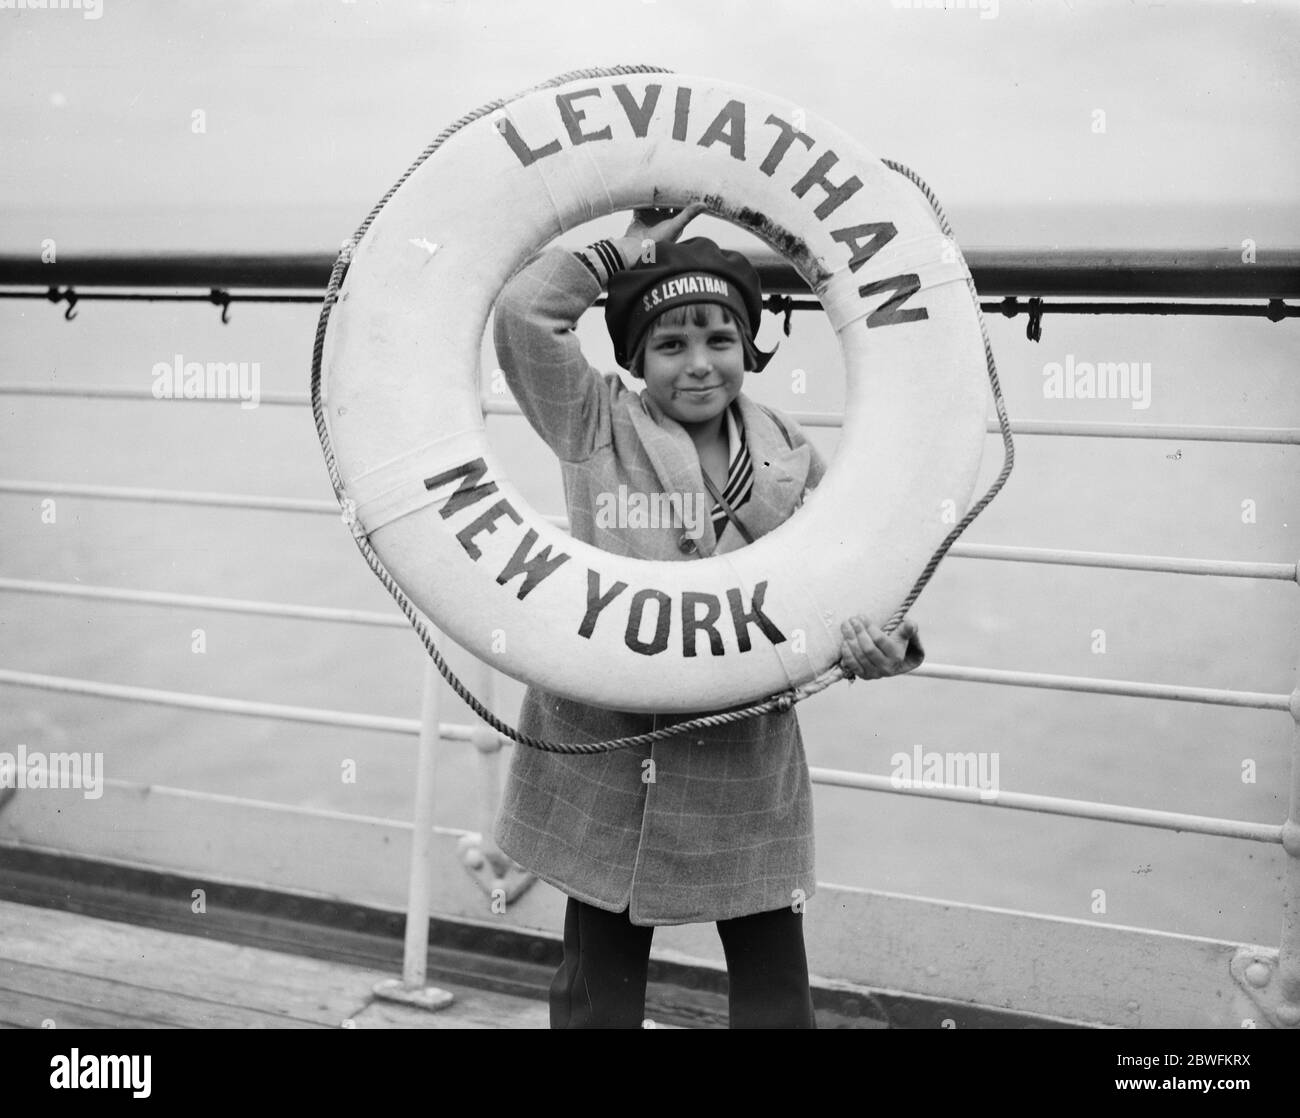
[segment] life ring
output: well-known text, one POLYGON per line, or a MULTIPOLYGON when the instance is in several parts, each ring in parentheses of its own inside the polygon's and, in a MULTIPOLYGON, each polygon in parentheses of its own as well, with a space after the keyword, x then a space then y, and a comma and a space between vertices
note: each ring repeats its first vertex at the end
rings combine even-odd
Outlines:
POLYGON ((376 210, 354 244, 317 360, 323 370, 326 421, 348 514, 410 600, 460 645, 509 675, 562 696, 613 709, 667 712, 719 710, 808 683, 839 661, 841 621, 854 615, 889 618, 972 498, 983 447, 988 380, 979 308, 966 264, 917 187, 834 126, 786 101, 747 87, 666 72, 600 73, 537 87, 446 133, 376 210), (824 480, 788 522, 740 551, 686 562, 651 562, 611 554, 572 539, 531 508, 498 467, 486 437, 477 379, 481 341, 493 300, 520 264, 563 231, 610 212, 699 201, 781 252, 812 286, 838 336, 848 380, 842 439, 824 480))

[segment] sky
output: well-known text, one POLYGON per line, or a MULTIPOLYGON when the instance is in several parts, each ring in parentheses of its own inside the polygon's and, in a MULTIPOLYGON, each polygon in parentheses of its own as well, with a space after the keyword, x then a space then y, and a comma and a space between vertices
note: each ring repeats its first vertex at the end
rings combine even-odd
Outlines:
POLYGON ((1182 244, 1297 243, 1300 144, 1300 2, 1230 0, 950 0, 951 10, 924 8, 925 0, 444 0, 240 0, 222 4, 133 0, 49 0, 97 6, 80 10, 0 10, 0 251, 24 251, 47 236, 69 249, 332 250, 435 134, 467 110, 575 67, 641 62, 757 88, 821 115, 853 134, 870 150, 913 166, 934 186, 964 244, 1182 244))

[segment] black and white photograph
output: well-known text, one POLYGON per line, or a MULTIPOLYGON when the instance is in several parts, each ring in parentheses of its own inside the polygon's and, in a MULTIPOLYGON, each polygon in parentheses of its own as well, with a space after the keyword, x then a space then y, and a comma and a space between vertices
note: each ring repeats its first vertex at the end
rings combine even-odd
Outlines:
POLYGON ((0 1027, 38 1034, 19 1090, 163 1099, 188 1094, 223 1044, 259 1059, 249 1030, 417 1030, 871 1030, 866 1057, 951 1050, 958 1061, 1027 1041, 1079 1071, 1082 1098, 1250 1092, 1275 1033, 1300 1030, 1300 6, 1278 0, 0 0, 0 1027), (213 1050, 178 1031, 224 1032, 213 1050))

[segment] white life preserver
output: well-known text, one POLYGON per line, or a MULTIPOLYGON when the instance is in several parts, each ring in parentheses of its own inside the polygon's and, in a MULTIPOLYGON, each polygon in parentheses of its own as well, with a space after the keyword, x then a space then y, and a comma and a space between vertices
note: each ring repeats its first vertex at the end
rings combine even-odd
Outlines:
POLYGON ((988 380, 979 309, 966 265, 917 187, 834 126, 791 104, 745 87, 664 72, 598 76, 535 89, 459 128, 411 171, 356 244, 325 337, 322 366, 328 432, 358 527, 409 599, 460 645, 511 676, 562 696, 613 709, 667 712, 718 710, 806 684, 838 662, 844 618, 889 618, 971 501, 983 448, 988 380), (533 510, 499 469, 487 441, 477 379, 481 340, 495 296, 525 260, 566 229, 611 212, 693 202, 755 233, 788 259, 815 290, 838 337, 848 378, 842 439, 825 478, 789 521, 751 545, 728 554, 682 562, 650 562, 611 554, 575 540, 533 510), (627 587, 599 608, 598 598, 620 583, 627 587))

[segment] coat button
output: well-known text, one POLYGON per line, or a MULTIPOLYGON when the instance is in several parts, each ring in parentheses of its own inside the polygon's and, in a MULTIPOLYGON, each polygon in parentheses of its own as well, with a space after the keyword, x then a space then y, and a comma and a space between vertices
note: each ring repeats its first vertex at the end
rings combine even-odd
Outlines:
POLYGON ((688 537, 683 537, 679 542, 679 549, 682 553, 687 554, 695 553, 697 549, 695 541, 688 537))

